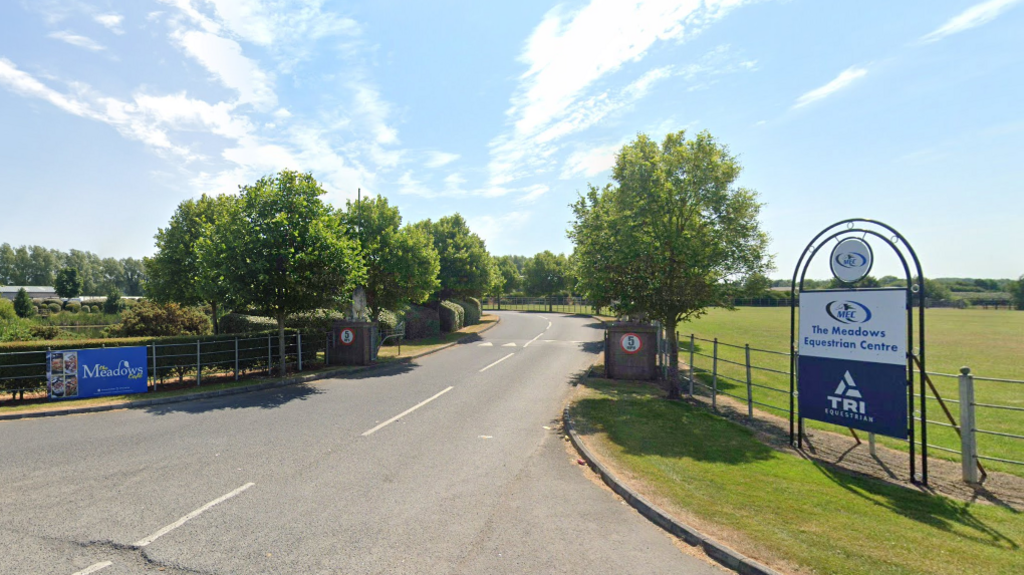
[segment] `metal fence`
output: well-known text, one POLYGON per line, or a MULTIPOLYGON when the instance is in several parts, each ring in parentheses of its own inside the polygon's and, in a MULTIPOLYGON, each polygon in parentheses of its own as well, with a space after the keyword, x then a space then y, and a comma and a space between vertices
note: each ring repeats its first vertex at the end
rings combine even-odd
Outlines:
MULTIPOLYGON (((150 389, 154 390, 172 380, 179 384, 190 383, 200 386, 211 378, 237 380, 244 376, 262 372, 269 376, 279 369, 280 359, 278 334, 270 333, 265 335, 209 336, 189 341, 160 342, 157 338, 147 344, 142 343, 124 347, 146 347, 150 389)), ((11 399, 46 395, 47 349, 33 351, 0 353, 0 393, 11 394, 11 399)), ((290 369, 302 370, 328 363, 333 335, 331 331, 286 333, 285 338, 285 360, 290 369)), ((75 349, 74 344, 53 349, 75 349)), ((99 347, 120 347, 102 345, 99 347)))
POLYGON ((581 298, 566 296, 560 297, 487 297, 481 301, 483 309, 492 310, 546 311, 553 312, 590 314, 611 314, 608 307, 597 308, 592 302, 581 298))
MULTIPOLYGON (((928 417, 928 447, 962 462, 964 481, 977 484, 985 474, 983 460, 1000 466, 1024 466, 1024 381, 974 376, 968 367, 960 375, 932 372, 925 373, 929 391, 924 400, 941 407, 939 418, 945 417, 945 421, 928 417)), ((691 334, 680 339, 680 360, 688 360, 691 368, 687 383, 690 396, 696 393, 709 396, 716 410, 719 396, 727 396, 745 405, 749 419, 756 417, 755 406, 788 417, 795 400, 789 389, 789 369, 790 353, 722 342, 716 339, 704 339, 691 334)), ((914 411, 914 421, 921 422, 920 411, 914 411)))

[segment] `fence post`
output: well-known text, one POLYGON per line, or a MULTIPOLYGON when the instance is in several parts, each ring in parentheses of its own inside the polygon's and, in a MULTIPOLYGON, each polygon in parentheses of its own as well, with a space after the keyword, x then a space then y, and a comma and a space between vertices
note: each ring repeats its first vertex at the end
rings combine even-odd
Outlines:
POLYGON ((959 385, 960 407, 961 447, 961 457, 963 480, 970 485, 979 483, 977 460, 978 450, 977 450, 974 402, 974 380, 969 367, 960 368, 959 385))
POLYGON ((745 344, 746 374, 747 393, 748 405, 748 418, 753 420, 752 380, 751 371, 751 361, 750 348, 749 344, 745 344))
POLYGON ((324 365, 325 367, 329 366, 329 352, 330 348, 332 331, 328 331, 325 335, 325 350, 324 354, 325 358, 324 365))
POLYGON ((298 371, 302 372, 302 350, 301 331, 298 331, 297 334, 298 366, 298 371))
POLYGON ((153 388, 155 392, 157 388, 157 349, 155 341, 151 344, 152 350, 153 379, 153 388))
POLYGON ((694 360, 694 356, 695 336, 691 332, 690 341, 689 366, 690 377, 689 378, 689 395, 692 399, 693 394, 695 371, 694 360))
POLYGON ((718 339, 715 337, 713 345, 713 363, 712 386, 712 399, 713 409, 717 410, 717 378, 718 348, 718 339))
POLYGON ((197 339, 197 346, 196 350, 197 356, 197 386, 201 386, 201 341, 197 339))
POLYGON ((236 382, 239 378, 239 340, 237 336, 234 339, 235 362, 234 371, 234 378, 236 382))
POLYGON ((268 361, 267 374, 269 378, 271 376, 272 362, 272 336, 268 334, 268 361))

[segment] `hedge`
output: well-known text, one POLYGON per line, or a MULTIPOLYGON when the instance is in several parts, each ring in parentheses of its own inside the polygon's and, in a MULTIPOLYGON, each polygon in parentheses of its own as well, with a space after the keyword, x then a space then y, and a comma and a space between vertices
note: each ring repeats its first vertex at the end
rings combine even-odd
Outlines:
MULTIPOLYGON (((289 315, 285 321, 286 328, 290 328, 306 332, 327 332, 334 321, 345 319, 344 314, 335 310, 319 309, 309 312, 289 315)), ((231 313, 220 318, 219 325, 222 334, 240 334, 273 330, 277 329, 277 319, 262 316, 231 313)))
POLYGON ((389 331, 393 330, 398 326, 399 320, 399 316, 394 312, 387 310, 381 310, 378 315, 377 320, 380 331, 389 331))
MULTIPOLYGON (((197 340, 201 342, 203 371, 233 372, 235 365, 236 338, 238 341, 239 370, 266 370, 268 359, 268 335, 276 366, 279 361, 277 331, 246 335, 242 337, 232 335, 206 336, 181 336, 158 338, 149 337, 90 339, 54 342, 41 341, 0 343, 0 367, 5 378, 18 377, 14 379, 0 380, 0 391, 14 394, 15 390, 32 391, 46 389, 46 351, 51 350, 131 346, 147 346, 147 367, 153 377, 153 343, 157 345, 156 373, 158 380, 174 375, 180 379, 195 372, 197 340)), ((302 340, 303 363, 312 363, 327 341, 322 338, 314 337, 302 340)), ((297 341, 290 337, 285 350, 290 362, 297 356, 297 341)), ((293 335, 295 330, 287 330, 287 335, 293 335)))
POLYGON ((66 310, 72 313, 78 313, 82 311, 82 305, 76 302, 68 302, 66 306, 66 310))
POLYGON ((480 301, 473 298, 467 298, 467 300, 453 300, 454 302, 462 307, 464 311, 464 322, 466 326, 479 324, 482 313, 480 301))
POLYGON ((448 333, 460 330, 465 324, 465 312, 462 306, 452 301, 445 300, 440 303, 438 311, 439 313, 441 330, 448 333))
POLYGON ((440 335, 440 321, 438 311, 421 306, 411 305, 404 310, 403 314, 406 325, 406 339, 419 339, 438 336, 440 335))

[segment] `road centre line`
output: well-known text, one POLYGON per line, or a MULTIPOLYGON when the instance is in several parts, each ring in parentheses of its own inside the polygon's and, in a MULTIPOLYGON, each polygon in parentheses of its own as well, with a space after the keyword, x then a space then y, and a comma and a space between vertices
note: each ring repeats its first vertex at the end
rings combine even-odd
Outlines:
POLYGON ((372 434, 382 428, 400 419, 441 396, 454 388, 450 386, 431 397, 425 400, 394 417, 361 434, 364 437, 372 434))
POLYGON ((523 347, 525 348, 538 339, 543 335, 543 331, 541 334, 539 334, 534 338, 525 344, 524 345, 523 347))
POLYGON ((514 355, 514 352, 513 352, 492 363, 485 367, 480 370, 479 371, 479 372, 483 372, 514 355))
POLYGON ((547 327, 546 326, 545 331, 551 327, 553 322, 549 321, 547 327))
POLYGON ((145 547, 157 539, 177 528, 211 508, 218 504, 239 494, 256 484, 250 482, 236 489, 231 492, 212 501, 185 516, 173 523, 161 529, 149 536, 133 544, 134 547, 145 547))
POLYGON ((73 574, 74 575, 88 575, 110 566, 113 564, 111 561, 106 561, 99 563, 97 563, 73 574))

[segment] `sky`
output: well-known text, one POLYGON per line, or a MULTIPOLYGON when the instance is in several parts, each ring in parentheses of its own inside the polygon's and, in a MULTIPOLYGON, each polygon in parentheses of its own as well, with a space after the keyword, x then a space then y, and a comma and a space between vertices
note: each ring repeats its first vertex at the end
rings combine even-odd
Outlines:
MULTIPOLYGON (((0 242, 92 251, 104 257, 140 257, 153 254, 153 236, 183 199, 227 192, 285 168, 312 172, 328 192, 326 200, 339 207, 358 193, 386 196, 409 222, 460 212, 495 255, 569 252, 570 205, 587 186, 608 184, 616 150, 642 132, 660 141, 669 132, 708 130, 738 157, 744 168, 737 185, 758 190, 779 278, 789 277, 804 246, 824 227, 850 217, 874 218, 896 227, 915 247, 928 277, 1019 277, 1024 264, 1024 0, 815 1, 809 0, 636 0, 461 2, 278 0, 0 0, 0 195, 6 214, 0 225, 0 242)), ((876 244, 875 276, 897 272, 897 261, 876 244)), ((809 277, 829 275, 817 261, 809 277)))

